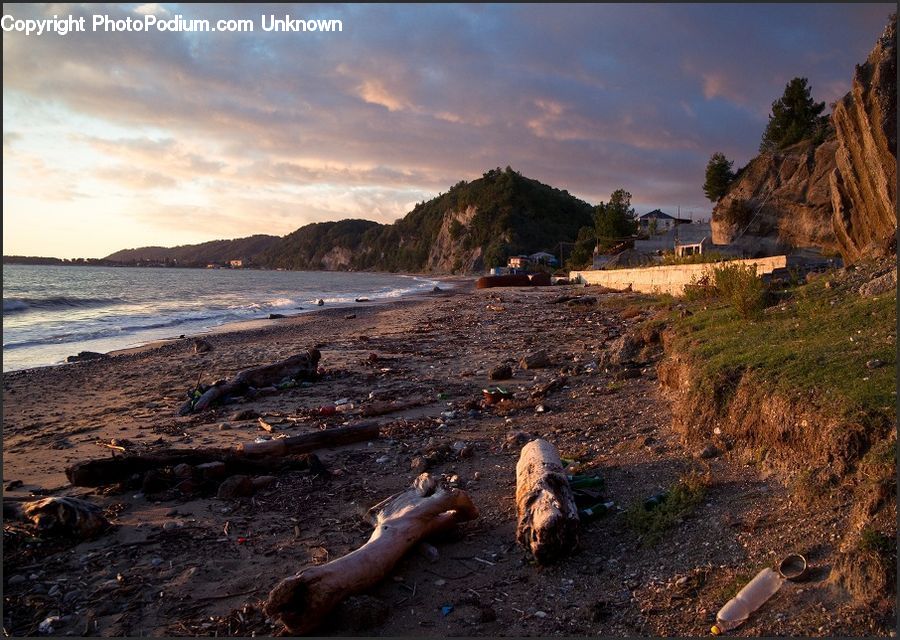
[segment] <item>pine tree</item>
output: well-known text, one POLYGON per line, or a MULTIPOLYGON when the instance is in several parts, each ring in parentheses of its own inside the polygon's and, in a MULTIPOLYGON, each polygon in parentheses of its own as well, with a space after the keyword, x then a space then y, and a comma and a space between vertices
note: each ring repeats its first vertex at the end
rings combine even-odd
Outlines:
POLYGON ((728 190, 729 185, 733 180, 735 176, 732 170, 733 161, 728 161, 725 155, 720 152, 716 152, 711 157, 706 167, 705 182, 703 186, 704 193, 708 199, 714 202, 718 201, 728 190))
POLYGON ((812 98, 807 78, 795 78, 786 85, 784 96, 772 103, 772 111, 760 145, 760 152, 769 152, 785 148, 802 140, 813 137, 817 131, 827 124, 827 117, 820 115, 826 106, 824 102, 816 103, 812 98))

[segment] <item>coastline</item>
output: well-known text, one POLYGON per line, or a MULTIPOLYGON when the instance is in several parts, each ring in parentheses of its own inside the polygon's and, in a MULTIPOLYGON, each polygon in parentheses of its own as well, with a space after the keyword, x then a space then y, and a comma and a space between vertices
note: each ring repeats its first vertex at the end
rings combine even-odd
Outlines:
MULTIPOLYGON (((284 324, 296 318, 330 309, 343 310, 346 314, 348 309, 357 309, 364 305, 389 304, 393 302, 431 293, 430 285, 417 290, 387 297, 376 297, 364 302, 345 301, 327 302, 325 307, 309 307, 299 312, 284 313, 281 318, 275 319, 264 317, 231 320, 218 325, 201 328, 189 328, 183 333, 175 333, 177 329, 172 329, 172 335, 154 336, 134 336, 134 341, 120 346, 91 346, 92 339, 82 343, 70 342, 71 348, 66 355, 55 355, 62 360, 7 370, 3 375, 34 369, 74 364, 78 362, 66 362, 65 358, 74 356, 82 351, 95 352, 107 356, 114 356, 133 353, 155 348, 181 340, 229 332, 264 328, 279 323, 284 324)), ((464 286, 466 282, 474 281, 472 277, 464 276, 421 274, 415 273, 379 273, 373 272, 372 275, 410 278, 438 283, 443 288, 454 288, 464 286)))
MULTIPOLYGON (((226 323, 201 332, 156 340, 126 348, 112 350, 104 354, 111 357, 136 354, 155 349, 177 342, 227 334, 246 332, 259 332, 253 335, 268 335, 267 330, 272 329, 275 334, 278 328, 289 327, 299 319, 319 314, 325 317, 346 315, 349 309, 354 310, 393 305, 415 300, 428 298, 443 294, 457 295, 464 292, 466 283, 470 282, 474 283, 474 277, 458 276, 429 276, 426 277, 446 285, 441 292, 423 290, 406 294, 390 299, 376 299, 363 302, 345 303, 313 308, 299 313, 288 314, 276 319, 264 318, 244 320, 226 323)), ((398 274, 425 278, 427 274, 398 274)))

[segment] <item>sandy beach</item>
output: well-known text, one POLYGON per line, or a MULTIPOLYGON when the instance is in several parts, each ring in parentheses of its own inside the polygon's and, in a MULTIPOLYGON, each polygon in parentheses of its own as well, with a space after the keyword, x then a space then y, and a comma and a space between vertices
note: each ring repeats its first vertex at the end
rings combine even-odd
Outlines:
POLYGON ((826 532, 839 524, 828 512, 795 516, 788 491, 776 480, 725 455, 706 459, 684 446, 670 430, 669 404, 655 378, 661 347, 646 349, 640 367, 627 375, 602 363, 612 341, 653 313, 637 307, 622 312, 596 305, 547 304, 562 293, 628 297, 569 286, 474 290, 470 280, 453 289, 387 303, 321 311, 271 322, 267 326, 206 335, 211 351, 195 354, 192 338, 164 342, 99 360, 4 374, 4 480, 6 498, 52 495, 81 496, 103 507, 114 527, 91 541, 35 540, 16 527, 4 531, 4 629, 11 635, 37 635, 39 624, 51 617, 54 635, 278 635, 284 627, 262 614, 261 605, 274 584, 304 567, 338 558, 365 543, 372 529, 360 517, 368 507, 409 486, 426 458, 429 473, 468 492, 481 515, 433 543, 438 557, 412 551, 377 586, 339 606, 319 632, 328 635, 704 635, 733 584, 783 553, 802 548, 813 569, 806 584, 787 584, 762 614, 741 627, 739 634, 826 635, 869 628, 871 614, 829 596, 824 566, 832 550, 826 532), (379 440, 315 452, 328 473, 299 470, 277 473, 273 483, 247 498, 221 499, 213 495, 145 494, 140 487, 73 488, 66 480, 65 467, 78 461, 114 455, 110 442, 130 452, 163 447, 219 447, 249 442, 266 435, 257 417, 275 426, 276 435, 302 434, 363 419, 356 412, 384 400, 410 401, 411 407, 374 418, 382 427, 379 440), (579 548, 558 563, 538 569, 515 543, 515 463, 528 434, 547 438, 579 471, 599 474, 604 479, 603 499, 615 503, 609 514, 582 525, 579 548), (274 362, 312 347, 320 349, 322 378, 308 385, 182 417, 176 412, 198 379, 208 384, 251 366, 274 362), (643 546, 625 522, 621 511, 663 490, 692 469, 714 479, 701 506, 654 547, 643 546), (481 389, 498 385, 514 394, 512 401, 485 406, 481 389), (518 359, 539 349, 548 352, 549 367, 522 369, 518 359), (344 397, 354 402, 354 411, 322 417, 317 409, 344 397), (491 382, 487 371, 500 364, 512 365, 513 379, 491 382), (555 379, 558 387, 542 394, 540 389, 555 379))

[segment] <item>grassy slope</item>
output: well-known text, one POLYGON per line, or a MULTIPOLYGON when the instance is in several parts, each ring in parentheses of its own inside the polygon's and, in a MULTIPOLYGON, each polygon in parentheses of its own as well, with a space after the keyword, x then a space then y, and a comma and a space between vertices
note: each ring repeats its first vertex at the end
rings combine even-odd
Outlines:
POLYGON ((761 373, 774 390, 791 395, 813 395, 823 407, 831 407, 847 417, 863 414, 895 420, 896 318, 896 291, 873 298, 865 298, 840 288, 826 288, 824 277, 809 284, 789 289, 787 300, 766 310, 762 320, 752 321, 740 318, 727 302, 694 303, 693 315, 673 319, 676 334, 675 345, 695 357, 708 384, 714 385, 742 370, 761 373), (879 368, 869 370, 865 364, 876 358, 885 364, 879 368))

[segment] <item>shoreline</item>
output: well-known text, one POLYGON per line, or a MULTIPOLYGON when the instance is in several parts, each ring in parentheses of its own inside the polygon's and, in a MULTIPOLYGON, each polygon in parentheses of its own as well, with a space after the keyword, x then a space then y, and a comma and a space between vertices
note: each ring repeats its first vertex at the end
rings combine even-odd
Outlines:
POLYGON ((318 307, 298 313, 286 314, 281 318, 268 318, 252 319, 229 322, 198 333, 186 334, 181 336, 154 340, 143 344, 110 351, 104 354, 111 357, 136 354, 185 340, 192 340, 198 338, 257 331, 264 332, 268 329, 277 329, 283 327, 290 327, 293 321, 316 314, 330 314, 346 313, 348 309, 384 307, 418 299, 423 299, 443 294, 460 294, 468 278, 450 279, 442 276, 430 278, 451 286, 438 292, 423 290, 387 299, 379 299, 357 302, 318 307))
MULTIPOLYGON (((160 338, 154 338, 132 345, 99 352, 108 357, 136 354, 186 340, 236 332, 259 330, 279 326, 289 325, 291 321, 314 314, 330 311, 347 313, 347 309, 356 309, 368 306, 388 305, 402 301, 436 295, 431 289, 423 289, 388 298, 376 298, 363 302, 332 303, 326 307, 314 307, 297 313, 283 314, 282 318, 260 318, 231 321, 201 331, 160 338)), ((400 274, 383 273, 389 275, 429 279, 441 284, 443 293, 454 291, 465 287, 465 282, 474 283, 474 276, 435 275, 405 273, 400 274)), ((79 361, 44 364, 4 371, 3 376, 12 375, 27 371, 64 366, 100 360, 105 358, 96 358, 79 361)), ((79 353, 78 347, 74 347, 72 355, 79 353)), ((51 266, 70 266, 68 265, 47 265, 51 266)))

